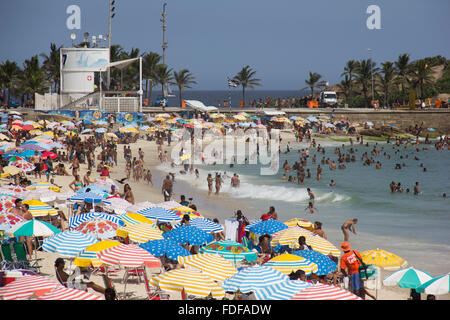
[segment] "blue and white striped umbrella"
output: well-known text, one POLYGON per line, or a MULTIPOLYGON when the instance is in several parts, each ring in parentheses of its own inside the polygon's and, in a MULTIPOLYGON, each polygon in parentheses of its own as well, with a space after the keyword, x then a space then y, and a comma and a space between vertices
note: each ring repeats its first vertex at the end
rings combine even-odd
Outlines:
POLYGON ((300 256, 307 259, 312 262, 316 264, 318 267, 318 271, 314 274, 321 275, 326 275, 337 270, 337 266, 335 262, 333 261, 326 255, 314 250, 297 250, 293 252, 292 253, 292 254, 300 256))
POLYGON ((81 224, 87 221, 94 219, 99 219, 103 218, 108 220, 121 226, 124 226, 124 222, 119 216, 105 213, 101 212, 88 212, 90 213, 80 214, 69 218, 69 229, 73 229, 77 227, 81 224))
POLYGON ((289 281, 277 283, 254 291, 255 296, 257 300, 288 300, 292 297, 297 293, 311 286, 313 284, 300 280, 287 280, 289 281))
POLYGON ((277 220, 272 219, 268 219, 255 224, 248 228, 248 231, 253 232, 253 233, 262 235, 266 234, 271 235, 277 232, 288 228, 289 227, 285 224, 277 220))
POLYGON ((202 230, 196 227, 189 225, 184 225, 176 229, 173 229, 169 231, 162 234, 165 239, 170 239, 182 245, 188 243, 191 245, 202 245, 213 241, 214 239, 213 235, 202 230))
POLYGON ((153 220, 157 219, 158 221, 162 222, 166 222, 181 221, 181 217, 180 217, 173 213, 171 211, 161 207, 150 207, 152 208, 147 208, 137 211, 138 214, 141 214, 146 217, 153 220))
MULTIPOLYGON (((199 217, 201 218, 191 219, 190 221, 190 225, 198 228, 208 233, 215 233, 220 232, 224 230, 223 226, 214 222, 213 221, 203 217, 199 217)), ((182 225, 178 224, 174 226, 174 228, 178 228, 182 225)))
POLYGON ((160 257, 166 254, 167 258, 175 260, 180 256, 186 256, 190 255, 189 251, 177 244, 177 242, 170 239, 158 239, 154 240, 151 240, 145 243, 138 245, 142 248, 146 250, 156 257, 160 257))
POLYGON ((256 265, 242 270, 228 279, 225 280, 223 284, 223 289, 226 291, 235 292, 239 290, 243 293, 247 293, 261 289, 281 282, 285 282, 289 280, 288 276, 270 267, 256 265))
MULTIPOLYGON (((90 192, 97 193, 101 195, 107 194, 107 193, 109 190, 104 186, 97 185, 93 184, 90 184, 76 191, 76 193, 83 193, 90 192)), ((106 195, 109 196, 109 195, 110 194, 106 195)))
POLYGON ((65 257, 74 257, 90 245, 96 243, 97 239, 89 235, 82 233, 78 231, 64 231, 48 238, 44 239, 42 249, 48 252, 56 252, 65 257))
POLYGON ((88 203, 101 203, 108 204, 112 203, 109 200, 108 201, 104 195, 92 192, 87 192, 85 193, 77 193, 68 199, 68 200, 77 201, 85 201, 88 203))
POLYGON ((99 133, 103 133, 107 132, 107 129, 105 128, 99 128, 95 129, 95 132, 99 133))

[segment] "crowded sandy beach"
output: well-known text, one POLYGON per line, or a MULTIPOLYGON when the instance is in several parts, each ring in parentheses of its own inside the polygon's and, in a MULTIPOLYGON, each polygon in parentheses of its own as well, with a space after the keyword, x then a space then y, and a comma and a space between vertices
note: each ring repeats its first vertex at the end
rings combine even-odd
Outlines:
MULTIPOLYGON (((19 112, 11 112, 2 134, 2 257, 3 286, 0 290, 1 299, 64 299, 64 293, 57 294, 55 289, 69 288, 80 293, 79 299, 233 299, 244 300, 299 299, 320 299, 320 290, 336 290, 335 299, 401 300, 418 299, 414 289, 438 277, 408 265, 408 257, 401 257, 382 248, 367 247, 363 250, 352 248, 353 239, 365 236, 355 231, 364 222, 350 217, 342 223, 340 240, 331 243, 327 222, 321 214, 320 202, 315 201, 314 189, 309 188, 304 211, 289 220, 287 214, 271 207, 267 213, 253 212, 243 199, 231 199, 233 194, 221 193, 221 184, 228 184, 238 192, 242 182, 229 166, 229 178, 207 175, 201 169, 204 164, 218 159, 217 150, 207 146, 221 140, 238 139, 242 121, 205 114, 184 120, 175 114, 159 114, 140 126, 110 124, 73 118, 59 121, 39 119, 39 114, 33 114, 34 120, 23 119, 19 112), (40 291, 14 292, 14 283, 28 275, 47 279, 54 287, 40 291), (204 140, 199 165, 195 164, 195 150, 190 156, 184 143, 196 139, 194 131, 204 139, 208 130, 232 134, 204 140), (256 267, 255 272, 265 272, 275 287, 286 283, 287 287, 278 289, 283 298, 271 297, 265 285, 244 275, 256 267), (367 278, 358 274, 363 286, 355 289, 351 275, 355 267, 344 258, 351 253, 362 259, 357 265, 366 266, 367 278), (405 272, 414 273, 420 283, 401 285, 389 278, 405 272), (19 258, 18 250, 10 259, 3 254, 21 244, 28 254, 19 258), (190 187, 184 190, 182 177, 191 176, 202 188, 190 187), (161 250, 154 247, 158 241, 168 241, 173 248, 161 250), (310 287, 319 290, 317 297, 300 294, 310 287), (202 277, 190 284, 180 280, 184 271, 187 277, 202 277), (43 226, 25 227, 31 223, 50 223, 43 226), (107 254, 121 247, 126 251, 107 254), (173 233, 188 228, 182 236, 173 233), (219 273, 210 264, 222 267, 219 273), (222 211, 213 210, 221 205, 222 211)), ((320 146, 325 146, 336 133, 328 129, 328 140, 313 132, 327 123, 314 118, 276 121, 281 118, 273 118, 268 121, 249 120, 249 122, 281 133, 278 153, 298 151, 300 163, 280 163, 280 174, 291 176, 287 182, 306 188, 308 179, 320 180, 333 170, 343 170, 342 165, 350 166, 352 159, 338 152, 339 148, 360 147, 370 142, 358 134, 367 124, 353 124, 357 134, 348 134, 349 125, 340 132, 340 136, 347 135, 348 142, 335 145, 332 161, 322 163, 324 171, 317 171, 313 164, 313 176, 305 176, 306 161, 321 163, 313 151, 323 154, 320 146), (289 122, 280 127, 279 122, 289 122)), ((412 146, 448 152, 449 145, 447 137, 427 141, 423 138, 400 138, 393 136, 389 143, 371 142, 372 157, 362 156, 354 160, 376 168, 373 157, 383 156, 380 149, 391 145, 399 147, 412 146)), ((448 299, 448 294, 428 294, 422 290, 422 299, 448 299)), ((402 193, 401 186, 394 185, 390 191, 402 193)), ((78 297, 74 292, 67 292, 67 297, 78 297)), ((419 194, 420 190, 412 188, 410 192, 419 194)))

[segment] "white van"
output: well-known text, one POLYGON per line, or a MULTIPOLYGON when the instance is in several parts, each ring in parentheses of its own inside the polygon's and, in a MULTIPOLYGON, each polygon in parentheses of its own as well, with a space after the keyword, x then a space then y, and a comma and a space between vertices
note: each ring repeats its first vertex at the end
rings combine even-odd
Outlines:
POLYGON ((337 98, 337 93, 333 91, 324 91, 320 93, 319 102, 322 106, 331 106, 336 105, 338 101, 337 98))

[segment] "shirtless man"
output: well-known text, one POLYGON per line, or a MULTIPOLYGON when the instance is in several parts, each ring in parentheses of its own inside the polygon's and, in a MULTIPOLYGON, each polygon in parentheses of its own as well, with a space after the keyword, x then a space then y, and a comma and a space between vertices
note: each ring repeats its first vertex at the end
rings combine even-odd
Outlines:
POLYGON ((91 171, 87 171, 83 178, 84 187, 85 186, 89 185, 93 182, 92 181, 90 178, 91 171))
POLYGON ((314 222, 314 230, 311 232, 314 234, 316 234, 320 236, 325 239, 327 239, 327 238, 323 230, 322 229, 322 223, 318 221, 314 222))
POLYGON ((219 194, 222 182, 222 178, 221 178, 220 174, 216 174, 215 183, 216 192, 214 193, 217 195, 219 194))
POLYGON ((357 218, 353 218, 355 219, 345 221, 343 225, 342 224, 341 229, 344 235, 344 241, 348 241, 349 239, 349 233, 346 231, 348 230, 352 231, 356 236, 355 224, 359 221, 358 220, 357 218))
POLYGON ((164 201, 170 201, 170 198, 172 194, 173 185, 173 181, 171 180, 169 175, 167 175, 165 179, 163 181, 162 188, 162 192, 164 196, 164 201))
POLYGON ((240 186, 240 181, 238 175, 235 173, 231 179, 231 186, 235 188, 241 187, 240 186))
POLYGON ((207 180, 208 186, 208 196, 212 193, 213 179, 211 175, 212 174, 208 174, 207 180))
POLYGON ((420 182, 416 182, 414 188, 414 195, 419 195, 421 191, 420 191, 418 187, 419 183, 420 182))

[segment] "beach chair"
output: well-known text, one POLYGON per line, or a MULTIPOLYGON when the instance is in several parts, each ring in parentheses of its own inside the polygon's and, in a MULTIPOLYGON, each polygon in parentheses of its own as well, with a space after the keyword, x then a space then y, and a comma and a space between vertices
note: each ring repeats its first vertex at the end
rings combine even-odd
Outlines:
POLYGON ((38 263, 40 261, 44 259, 40 258, 28 259, 28 252, 27 252, 25 244, 21 242, 16 242, 14 243, 13 244, 13 249, 16 256, 17 262, 20 267, 24 269, 33 270, 38 272, 40 271, 40 267, 38 263))
POLYGON ((1 246, 1 252, 2 260, 1 269, 4 270, 10 270, 17 269, 18 265, 17 260, 13 255, 12 243, 3 243, 1 246))
POLYGON ((170 296, 162 291, 159 287, 155 289, 153 289, 150 287, 146 271, 146 269, 144 266, 144 270, 143 275, 145 287, 148 299, 151 300, 169 300, 170 296))

